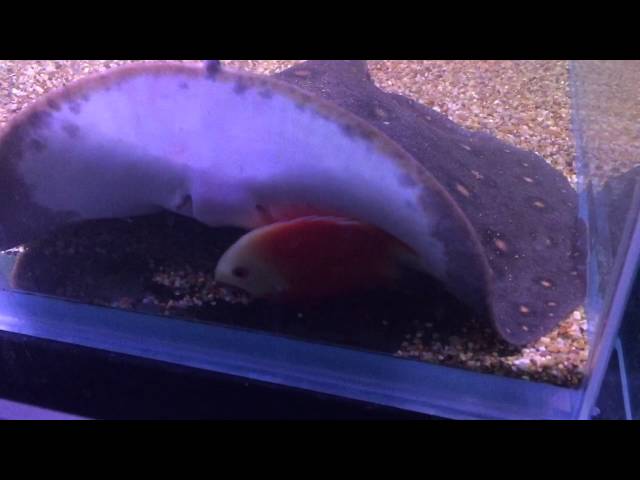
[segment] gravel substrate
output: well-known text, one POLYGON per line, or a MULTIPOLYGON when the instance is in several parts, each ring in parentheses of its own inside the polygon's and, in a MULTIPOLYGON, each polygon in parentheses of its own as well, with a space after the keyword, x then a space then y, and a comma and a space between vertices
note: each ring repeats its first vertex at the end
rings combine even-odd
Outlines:
MULTIPOLYGON (((533 344, 517 350, 497 340, 492 333, 476 325, 472 315, 438 290, 419 300, 407 294, 369 296, 303 310, 252 302, 237 293, 220 290, 211 279, 218 252, 239 232, 214 231, 164 216, 152 220, 102 222, 73 228, 31 246, 21 263, 20 287, 108 305, 262 329, 309 339, 380 351, 414 359, 575 387, 581 382, 588 351, 584 311, 576 311, 548 335, 533 344), (163 236, 164 241, 149 242, 150 234, 163 236)), ((575 184, 574 145, 571 135, 567 61, 370 61, 369 68, 378 87, 408 96, 448 116, 454 121, 470 129, 487 131, 507 142, 538 153, 575 184)), ((92 72, 104 70, 130 61, 0 61, 0 127, 25 105, 52 88, 58 87, 92 72)), ((292 66, 296 61, 224 61, 225 67, 270 74, 292 66)))
POLYGON ((640 165, 640 96, 637 91, 640 80, 640 61, 601 60, 576 62, 575 73, 578 93, 580 97, 579 109, 581 141, 583 146, 584 162, 589 168, 590 180, 599 186, 605 183, 610 177, 620 175, 640 165))

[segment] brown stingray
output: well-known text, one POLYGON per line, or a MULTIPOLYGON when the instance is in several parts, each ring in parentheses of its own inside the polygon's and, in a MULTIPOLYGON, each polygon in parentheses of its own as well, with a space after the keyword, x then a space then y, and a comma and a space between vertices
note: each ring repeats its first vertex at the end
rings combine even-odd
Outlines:
POLYGON ((356 218, 382 228, 406 242, 419 253, 426 271, 433 274, 453 293, 480 312, 506 341, 521 345, 542 336, 581 303, 584 295, 584 230, 577 214, 577 196, 564 177, 539 157, 503 143, 488 135, 469 132, 437 113, 406 98, 379 90, 371 81, 364 61, 313 62, 307 62, 271 78, 226 72, 210 61, 205 67, 170 64, 148 64, 118 69, 83 80, 47 95, 16 117, 0 140, 0 249, 33 240, 72 221, 151 214, 164 209, 188 216, 208 225, 252 228, 292 206, 303 205, 356 218))
POLYGON ((437 112, 403 96, 382 91, 372 81, 365 61, 309 61, 279 73, 277 77, 331 101, 369 122, 399 144, 426 168, 447 190, 467 216, 481 241, 494 276, 493 296, 490 301, 496 327, 506 340, 515 344, 524 344, 535 340, 546 333, 583 303, 585 292, 585 228, 578 216, 577 195, 565 177, 536 154, 509 145, 487 134, 466 130, 437 112))

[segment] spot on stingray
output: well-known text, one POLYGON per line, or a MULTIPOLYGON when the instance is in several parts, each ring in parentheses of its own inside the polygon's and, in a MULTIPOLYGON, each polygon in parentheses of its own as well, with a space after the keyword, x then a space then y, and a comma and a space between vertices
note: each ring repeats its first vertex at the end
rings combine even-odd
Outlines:
POLYGON ((549 301, 545 304, 549 307, 556 307, 557 305, 557 303, 553 301, 549 301))
POLYGON ((69 110, 73 113, 75 114, 79 114, 80 113, 82 108, 81 107, 80 103, 77 101, 70 101, 68 105, 69 105, 69 110))
POLYGON ((70 137, 75 139, 78 135, 80 130, 79 126, 70 122, 66 122, 62 127, 63 131, 70 137))
POLYGON ((61 107, 59 103, 56 101, 52 99, 50 99, 47 101, 47 105, 51 110, 58 111, 59 111, 61 107))
POLYGON ((472 148, 465 144, 460 143, 460 146, 463 148, 468 151, 472 151, 472 148))
POLYGON ((456 190, 462 195, 467 198, 469 198, 471 197, 471 193, 465 186, 458 182, 456 182, 456 190))
POLYGON ((42 141, 34 138, 30 140, 29 145, 30 149, 31 149, 37 153, 41 153, 45 151, 47 148, 46 144, 42 141))
POLYGON ((555 285, 550 280, 546 279, 543 279, 538 282, 545 288, 551 288, 555 285))
POLYGON ((495 245, 501 252, 506 253, 508 250, 508 244, 504 240, 497 238, 493 240, 495 245))
POLYGON ((523 176, 522 179, 528 183, 534 183, 534 181, 531 177, 525 176, 523 176))
POLYGON ((520 305, 518 311, 523 315, 527 315, 531 312, 530 308, 525 305, 520 305))
POLYGON ((301 69, 293 72, 294 75, 298 77, 305 78, 309 77, 311 76, 311 72, 309 70, 301 69))
POLYGON ((36 111, 30 115, 26 122, 28 126, 35 130, 42 129, 47 127, 49 122, 52 115, 50 111, 36 111))
POLYGON ((541 200, 537 199, 538 200, 534 200, 532 204, 533 206, 540 209, 544 209, 546 207, 545 203, 541 200))
POLYGON ((471 172, 475 178, 479 180, 484 178, 482 174, 479 172, 475 170, 471 170, 471 172))
POLYGON ((205 68, 206 72, 211 79, 212 79, 219 73, 222 68, 221 61, 219 60, 206 60, 204 63, 205 68))
POLYGON ((497 255, 502 255, 508 252, 510 248, 509 243, 504 238, 503 233, 495 231, 491 229, 486 229, 482 236, 483 242, 485 245, 495 247, 494 253, 497 255))
POLYGON ((239 95, 244 93, 249 89, 249 85, 248 84, 244 79, 240 78, 235 82, 233 91, 237 94, 239 94, 239 95))

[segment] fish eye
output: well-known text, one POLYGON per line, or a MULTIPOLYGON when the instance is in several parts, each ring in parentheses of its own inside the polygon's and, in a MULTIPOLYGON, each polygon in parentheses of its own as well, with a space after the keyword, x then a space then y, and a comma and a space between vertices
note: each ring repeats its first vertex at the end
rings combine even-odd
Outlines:
POLYGON ((242 278, 247 278, 249 274, 249 272, 246 268, 238 266, 233 268, 232 273, 235 277, 242 278))

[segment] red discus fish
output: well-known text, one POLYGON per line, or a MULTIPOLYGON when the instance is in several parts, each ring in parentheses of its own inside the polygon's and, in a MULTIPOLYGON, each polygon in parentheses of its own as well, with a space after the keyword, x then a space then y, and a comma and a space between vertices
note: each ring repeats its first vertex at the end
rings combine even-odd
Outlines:
POLYGON ((216 271, 216 281, 243 289, 255 297, 284 301, 300 301, 319 300, 391 285, 400 276, 403 266, 410 266, 419 259, 411 248, 382 230, 364 223, 343 218, 313 216, 278 222, 250 231, 227 250, 219 261, 216 271))

